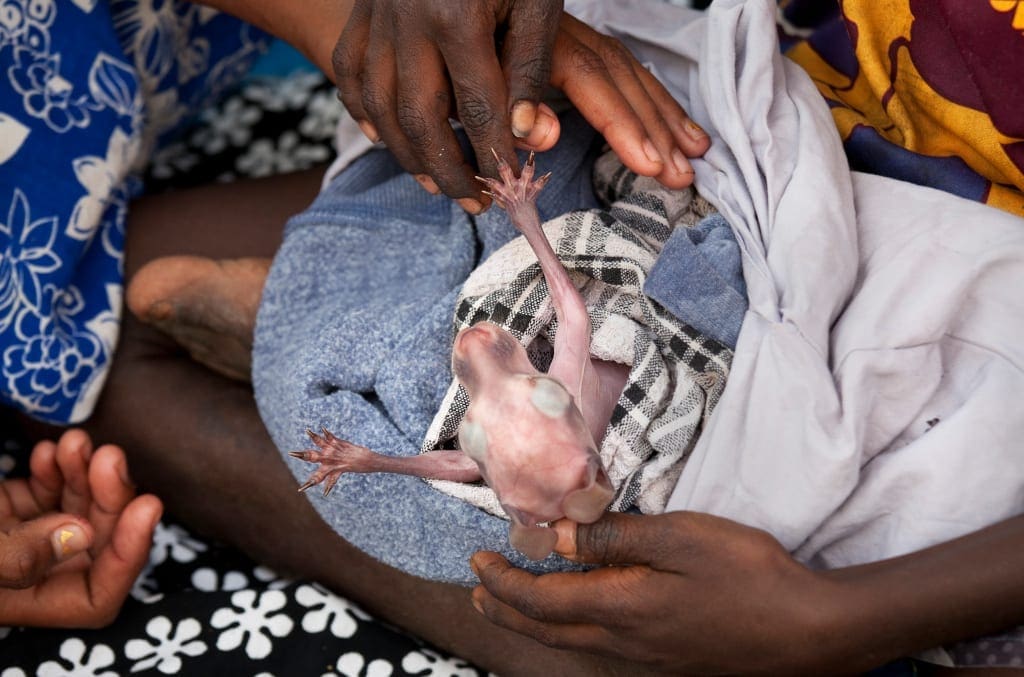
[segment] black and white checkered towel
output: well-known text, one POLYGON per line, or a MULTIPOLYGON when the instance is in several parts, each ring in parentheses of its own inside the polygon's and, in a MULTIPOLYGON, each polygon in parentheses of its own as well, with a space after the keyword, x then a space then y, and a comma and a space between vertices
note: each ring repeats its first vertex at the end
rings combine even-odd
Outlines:
MULTIPOLYGON (((611 152, 596 162, 595 185, 607 209, 572 212, 543 224, 546 235, 583 295, 592 323, 592 356, 628 365, 632 368, 601 445, 600 454, 617 493, 610 509, 620 511, 636 506, 645 513, 662 512, 704 421, 711 413, 723 390, 733 351, 676 319, 641 291, 648 274, 674 228, 691 227, 715 209, 692 190, 671 190, 625 169, 611 152)), ((557 325, 553 307, 538 261, 524 237, 516 238, 489 258, 467 280, 458 301, 454 321, 455 332, 485 319, 503 327, 525 345, 535 366, 546 370, 557 325)), ((457 429, 470 402, 464 388, 454 381, 427 433, 422 450, 457 447, 457 429)), ((505 516, 493 491, 488 486, 434 480, 434 487, 498 515, 505 516)))

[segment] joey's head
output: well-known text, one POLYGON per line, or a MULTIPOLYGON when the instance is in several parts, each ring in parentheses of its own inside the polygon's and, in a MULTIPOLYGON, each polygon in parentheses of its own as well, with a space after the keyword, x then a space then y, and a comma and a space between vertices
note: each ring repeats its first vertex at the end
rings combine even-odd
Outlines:
POLYGON ((466 388, 472 399, 478 390, 501 382, 515 374, 536 372, 529 359, 524 348, 509 332, 490 322, 479 322, 471 327, 461 330, 455 338, 452 354, 452 370, 454 375, 466 388))
POLYGON ((543 558, 554 546, 554 532, 535 525, 565 517, 581 522, 595 522, 609 505, 614 492, 597 453, 592 436, 571 394, 560 381, 537 371, 529 361, 524 348, 512 336, 496 325, 482 322, 459 333, 453 351, 453 371, 470 393, 470 405, 459 430, 460 449, 477 463, 486 482, 494 490, 513 523, 511 538, 513 545, 530 557, 543 558))

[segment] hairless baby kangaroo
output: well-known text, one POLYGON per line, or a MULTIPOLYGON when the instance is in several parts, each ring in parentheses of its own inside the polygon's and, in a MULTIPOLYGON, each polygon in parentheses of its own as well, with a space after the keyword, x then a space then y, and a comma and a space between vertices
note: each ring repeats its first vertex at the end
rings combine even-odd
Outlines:
POLYGON ((483 321, 459 332, 453 343, 452 372, 469 393, 470 403, 458 433, 460 450, 437 450, 411 457, 389 457, 339 439, 325 429, 322 434, 307 433, 319 449, 289 452, 295 457, 321 465, 299 489, 303 490, 323 482, 326 496, 344 472, 387 472, 464 482, 482 479, 493 489, 511 521, 510 544, 531 559, 541 559, 551 552, 557 539, 553 530, 538 525, 564 517, 583 523, 596 522, 613 498, 614 490, 596 451, 626 380, 627 367, 590 358, 590 320, 583 300, 543 233, 535 199, 550 175, 532 181, 535 169, 532 154, 517 179, 508 163, 498 157, 500 180, 481 177, 495 201, 507 211, 513 224, 526 238, 539 260, 559 323, 552 360, 547 375, 534 369, 523 346, 502 327, 483 321))

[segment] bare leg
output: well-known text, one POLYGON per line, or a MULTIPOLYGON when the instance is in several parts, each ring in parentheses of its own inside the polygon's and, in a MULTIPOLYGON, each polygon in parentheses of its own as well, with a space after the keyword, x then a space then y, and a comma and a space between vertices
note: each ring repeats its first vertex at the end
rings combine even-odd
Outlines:
MULTIPOLYGON (((87 426, 98 443, 113 442, 125 447, 135 480, 164 499, 168 509, 194 529, 232 545, 280 571, 323 582, 381 618, 499 674, 638 674, 633 668, 541 646, 531 640, 493 626, 472 607, 468 589, 418 579, 381 564, 343 541, 322 521, 302 495, 262 425, 249 386, 222 377, 196 363, 168 337, 127 315, 119 351, 97 412, 87 426)), ((154 258, 183 254, 217 258, 268 257, 277 249, 286 217, 301 210, 317 191, 319 172, 217 186, 141 200, 133 206, 126 262, 129 277, 154 258)), ((53 432, 40 427, 35 431, 43 435, 53 432)))
POLYGON ((218 260, 193 256, 173 256, 159 258, 144 265, 134 277, 126 292, 126 304, 138 319, 159 329, 170 336, 196 360, 220 374, 244 382, 251 382, 251 359, 255 320, 261 294, 272 259, 256 257, 218 260))

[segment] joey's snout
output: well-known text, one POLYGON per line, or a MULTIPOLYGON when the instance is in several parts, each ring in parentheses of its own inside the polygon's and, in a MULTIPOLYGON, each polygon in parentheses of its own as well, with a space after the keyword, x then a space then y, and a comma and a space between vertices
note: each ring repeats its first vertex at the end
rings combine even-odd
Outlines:
POLYGON ((533 371, 524 348, 509 332, 490 322, 482 321, 460 331, 454 340, 452 355, 452 372, 471 392, 479 385, 496 385, 513 374, 533 371))
POLYGON ((493 323, 482 321, 460 331, 456 337, 453 346, 453 356, 472 361, 484 357, 495 359, 508 358, 514 351, 518 344, 508 332, 493 323))

